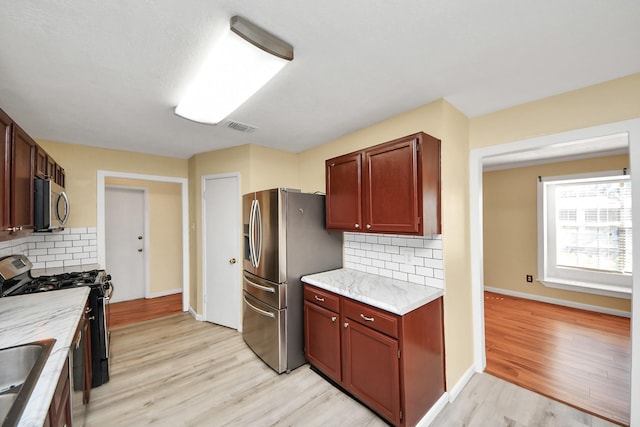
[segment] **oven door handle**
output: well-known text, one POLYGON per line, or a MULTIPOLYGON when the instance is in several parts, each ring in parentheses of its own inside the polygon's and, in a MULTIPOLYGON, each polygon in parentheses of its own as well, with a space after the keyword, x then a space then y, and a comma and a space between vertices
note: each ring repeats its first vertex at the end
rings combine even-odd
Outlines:
POLYGON ((259 314, 268 317, 275 318, 275 316, 274 314, 256 307, 247 301, 246 297, 244 297, 244 301, 247 306, 259 314))

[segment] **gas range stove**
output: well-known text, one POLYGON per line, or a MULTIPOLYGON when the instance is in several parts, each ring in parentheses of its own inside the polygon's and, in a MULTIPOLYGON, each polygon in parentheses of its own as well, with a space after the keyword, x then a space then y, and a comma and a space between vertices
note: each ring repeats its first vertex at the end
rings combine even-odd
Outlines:
POLYGON ((87 271, 66 273, 33 277, 31 275, 32 264, 25 255, 13 255, 0 259, 0 296, 2 297, 37 293, 49 291, 66 289, 83 286, 90 286, 93 290, 97 290, 104 296, 110 296, 111 290, 111 276, 105 273, 105 271, 96 269, 87 271))

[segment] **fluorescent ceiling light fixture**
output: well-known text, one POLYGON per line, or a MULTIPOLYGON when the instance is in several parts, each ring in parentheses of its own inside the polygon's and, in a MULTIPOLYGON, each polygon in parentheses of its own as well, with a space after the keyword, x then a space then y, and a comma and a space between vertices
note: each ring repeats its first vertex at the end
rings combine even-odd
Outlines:
POLYGON ((208 124, 217 124, 235 110, 263 86, 289 62, 293 59, 293 47, 257 26, 238 16, 233 16, 230 22, 230 29, 216 42, 195 78, 190 84, 183 99, 175 109, 176 114, 191 120, 208 124))

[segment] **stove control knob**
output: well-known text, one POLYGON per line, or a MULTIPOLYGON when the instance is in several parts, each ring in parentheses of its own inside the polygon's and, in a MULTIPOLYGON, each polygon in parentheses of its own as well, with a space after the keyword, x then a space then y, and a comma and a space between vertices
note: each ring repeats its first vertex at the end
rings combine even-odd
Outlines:
POLYGON ((105 277, 105 281, 110 281, 112 278, 110 274, 107 274, 105 277))

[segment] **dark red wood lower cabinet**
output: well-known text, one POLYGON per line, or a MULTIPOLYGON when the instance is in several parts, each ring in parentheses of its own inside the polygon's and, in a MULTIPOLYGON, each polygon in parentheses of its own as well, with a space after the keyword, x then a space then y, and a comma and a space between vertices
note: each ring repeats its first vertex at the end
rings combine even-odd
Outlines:
POLYGON ((316 304, 305 301, 304 307, 305 323, 305 356, 310 362, 328 376, 337 382, 342 382, 341 367, 340 334, 339 323, 339 315, 316 304))
POLYGON ((311 365, 324 374, 392 424, 400 426, 415 426, 445 392, 444 348, 442 297, 401 316, 310 286, 305 284, 305 354, 311 365))
POLYGON ((343 349, 344 387, 379 414, 395 424, 400 424, 399 360, 398 341, 372 329, 346 319, 343 323, 343 349))

